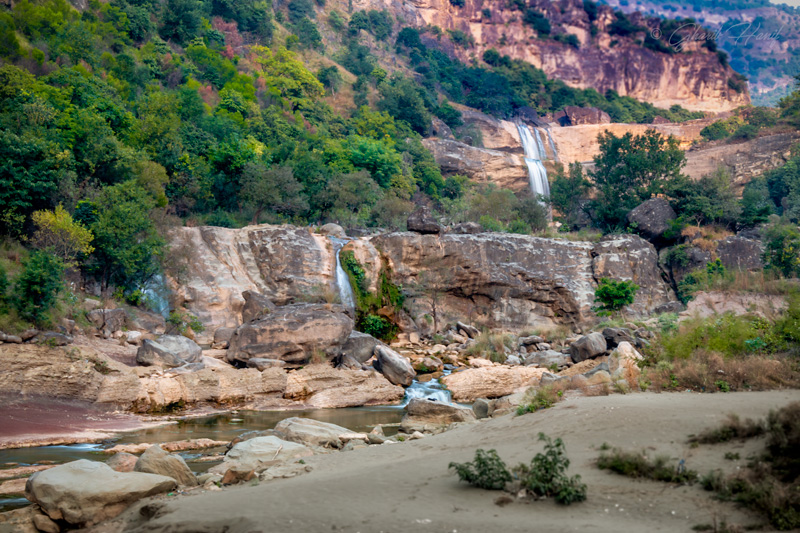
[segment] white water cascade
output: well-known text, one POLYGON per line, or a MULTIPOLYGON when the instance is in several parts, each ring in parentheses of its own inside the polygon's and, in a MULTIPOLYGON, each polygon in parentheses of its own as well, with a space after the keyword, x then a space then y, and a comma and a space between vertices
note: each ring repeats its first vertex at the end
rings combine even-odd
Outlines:
POLYGON ((336 283, 342 305, 347 309, 355 310, 355 296, 351 286, 349 277, 341 265, 340 254, 342 248, 348 240, 330 237, 331 241, 333 242, 336 256, 336 283))
MULTIPOLYGON (((433 379, 424 383, 420 382, 415 379, 409 387, 405 391, 405 397, 400 407, 407 405, 413 398, 424 398, 442 403, 451 404, 451 393, 443 387, 439 379, 433 379)), ((448 375, 451 371, 445 370, 442 374, 448 375)))
POLYGON ((143 293, 148 308, 153 311, 167 318, 169 314, 169 290, 167 287, 163 274, 157 274, 150 279, 141 286, 139 290, 143 293))
POLYGON ((545 130, 547 134, 549 145, 551 149, 553 156, 554 160, 559 163, 559 159, 555 144, 549 127, 548 126, 545 130))
POLYGON ((544 147, 539 134, 538 130, 534 129, 536 138, 526 124, 520 123, 517 125, 525 155, 525 161, 528 168, 531 191, 537 200, 540 195, 546 197, 550 197, 550 189, 546 171, 541 160, 545 158, 544 147))

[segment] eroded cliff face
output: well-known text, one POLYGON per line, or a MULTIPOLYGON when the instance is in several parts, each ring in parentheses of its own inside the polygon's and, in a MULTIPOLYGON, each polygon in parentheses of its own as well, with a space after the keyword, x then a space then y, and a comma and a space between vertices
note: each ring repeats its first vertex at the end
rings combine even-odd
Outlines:
MULTIPOLYGON (((676 298, 660 274, 657 253, 651 244, 638 237, 630 235, 608 237, 597 243, 579 242, 500 233, 424 235, 404 231, 353 240, 344 247, 353 251, 366 272, 370 290, 376 290, 375 284, 383 269, 407 296, 406 307, 414 323, 402 324, 402 328, 427 330, 432 298, 436 299, 442 326, 449 321, 464 320, 494 328, 511 331, 565 324, 578 324, 593 317, 592 310, 594 290, 600 278, 631 279, 641 286, 630 312, 645 313, 676 298)), ((201 319, 207 328, 203 335, 212 336, 216 328, 241 324, 242 292, 253 289, 262 292, 279 304, 305 298, 319 287, 335 288, 335 258, 325 236, 310 233, 305 227, 260 225, 235 230, 209 227, 182 229, 174 238, 196 244, 184 283, 173 288, 184 297, 183 306, 201 319)))
MULTIPOLYGON (((531 27, 523 23, 523 12, 511 8, 506 0, 465 0, 463 7, 453 6, 449 0, 353 0, 354 9, 388 9, 397 17, 416 27, 437 26, 444 30, 460 30, 473 37, 474 45, 464 48, 454 46, 443 38, 441 45, 467 63, 473 58, 480 58, 486 49, 495 48, 502 54, 528 62, 543 70, 549 77, 559 79, 576 88, 594 88, 603 93, 609 89, 665 108, 678 104, 688 109, 717 112, 733 109, 750 102, 748 91, 738 92, 729 86, 728 81, 735 74, 729 66, 723 66, 716 55, 703 48, 700 41, 684 42, 685 53, 657 53, 638 44, 634 40, 643 40, 646 32, 640 32, 629 37, 612 36, 608 30, 614 20, 613 11, 607 6, 599 6, 597 19, 593 21, 598 33, 592 38, 592 24, 580 0, 537 0, 532 4, 549 19, 551 25, 577 37, 581 44, 578 48, 549 39, 540 39, 531 27), (488 9, 490 16, 483 14, 488 9)), ((637 13, 631 15, 632 22, 655 30, 657 25, 637 13)))

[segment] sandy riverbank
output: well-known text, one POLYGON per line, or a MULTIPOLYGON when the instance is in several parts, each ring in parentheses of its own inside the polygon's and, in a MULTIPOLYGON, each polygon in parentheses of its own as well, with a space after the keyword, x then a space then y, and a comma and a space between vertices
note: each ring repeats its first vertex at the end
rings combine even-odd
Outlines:
POLYGON ((698 486, 679 487, 655 482, 636 481, 595 469, 593 464, 603 443, 630 449, 640 449, 685 459, 688 467, 704 473, 714 468, 733 469, 760 445, 758 441, 692 448, 686 442, 688 436, 720 423, 731 412, 756 419, 791 401, 800 400, 800 390, 719 394, 676 393, 664 394, 647 393, 570 399, 548 410, 519 417, 505 416, 421 440, 309 458, 313 471, 303 476, 176 498, 159 499, 134 506, 115 521, 95 528, 94 532, 226 532, 230 533, 343 531, 350 532, 408 531, 427 532, 606 531, 610 532, 689 531, 695 525, 712 523, 714 519, 746 525, 762 522, 759 518, 728 503, 716 502, 698 486), (460 483, 447 469, 448 462, 471 460, 476 448, 496 448, 509 465, 529 460, 541 447, 536 438, 539 431, 564 438, 572 464, 570 474, 580 473, 588 487, 588 502, 562 508, 551 501, 513 503, 502 508, 493 502, 499 493, 479 490, 460 483), (738 450, 743 460, 739 463, 723 460, 725 451, 738 450))

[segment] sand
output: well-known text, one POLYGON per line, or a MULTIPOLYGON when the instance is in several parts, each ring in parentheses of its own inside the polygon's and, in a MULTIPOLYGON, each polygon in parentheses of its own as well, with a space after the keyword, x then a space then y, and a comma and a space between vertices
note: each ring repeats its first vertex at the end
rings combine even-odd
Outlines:
POLYGON ((349 532, 479 532, 580 531, 607 532, 691 531, 692 526, 724 520, 745 525, 764 523, 759 517, 728 503, 714 501, 699 485, 679 486, 649 481, 637 481, 596 469, 594 462, 603 444, 684 458, 688 467, 704 473, 716 467, 731 470, 744 465, 746 456, 756 451, 764 440, 692 448, 686 443, 689 436, 721 422, 732 411, 743 417, 762 417, 775 408, 800 399, 800 391, 783 391, 717 394, 681 393, 648 393, 567 399, 551 409, 518 417, 506 416, 414 441, 307 458, 314 470, 298 477, 229 488, 220 492, 203 492, 139 503, 114 521, 95 528, 95 532, 243 533, 344 531, 349 532), (449 462, 471 460, 476 448, 496 448, 509 465, 526 461, 543 448, 536 438, 539 432, 564 439, 571 462, 570 474, 580 474, 588 487, 588 501, 563 508, 551 500, 528 503, 515 502, 502 507, 493 503, 500 493, 476 489, 459 482, 447 469, 449 462), (725 451, 738 451, 742 458, 739 462, 723 460, 725 451))

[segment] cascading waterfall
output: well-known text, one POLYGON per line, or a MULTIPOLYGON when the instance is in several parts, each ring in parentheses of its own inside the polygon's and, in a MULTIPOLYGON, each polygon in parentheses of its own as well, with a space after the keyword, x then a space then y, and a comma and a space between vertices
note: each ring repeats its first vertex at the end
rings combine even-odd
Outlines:
POLYGON ((559 159, 555 144, 552 136, 550 128, 548 127, 549 128, 545 128, 545 130, 547 134, 549 145, 553 154, 553 157, 556 162, 559 162, 559 159))
POLYGON ((538 131, 536 131, 536 139, 526 124, 519 123, 518 128, 525 156, 525 161, 528 168, 531 191, 537 200, 540 195, 546 197, 550 197, 550 189, 546 171, 542 163, 544 149, 538 131))
POLYGON ((533 131, 536 140, 538 151, 541 157, 540 160, 546 160, 547 156, 545 148, 538 128, 534 127, 533 131))
POLYGON ((336 283, 342 305, 348 309, 355 309, 355 298, 353 290, 351 286, 349 277, 342 267, 340 257, 340 253, 347 240, 331 237, 330 238, 333 243, 336 256, 336 283))
POLYGON ((167 318, 169 314, 169 290, 163 275, 157 274, 143 284, 140 288, 148 307, 153 311, 167 318))
MULTIPOLYGON (((424 398, 447 404, 451 404, 451 395, 449 391, 445 389, 439 379, 433 379, 423 383, 416 380, 405 390, 405 397, 400 407, 407 405, 413 398, 424 398)), ((444 370, 443 375, 449 375, 451 370, 444 370)))

